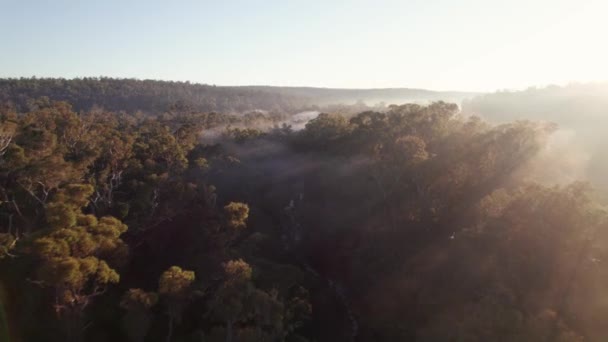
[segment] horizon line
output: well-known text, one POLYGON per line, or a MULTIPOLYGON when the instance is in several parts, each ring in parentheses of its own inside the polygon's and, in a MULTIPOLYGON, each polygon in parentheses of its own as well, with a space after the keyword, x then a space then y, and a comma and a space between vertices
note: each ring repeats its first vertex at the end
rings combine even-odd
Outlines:
POLYGON ((145 81, 188 84, 192 85, 218 87, 230 88, 247 87, 288 88, 297 89, 347 90, 359 90, 363 91, 384 90, 406 90, 423 91, 439 93, 457 93, 480 94, 486 94, 500 92, 512 92, 523 91, 534 88, 565 87, 573 85, 608 85, 608 80, 604 81, 569 81, 561 84, 551 83, 540 85, 530 85, 526 87, 518 88, 497 88, 493 90, 484 91, 478 90, 442 90, 427 88, 403 86, 379 87, 375 88, 355 87, 337 87, 306 85, 282 85, 260 84, 251 84, 231 85, 201 82, 200 81, 152 78, 126 77, 122 76, 118 77, 114 76, 77 76, 73 77, 39 76, 35 75, 27 76, 4 76, 0 75, 0 80, 40 79, 61 80, 66 80, 70 81, 75 80, 93 79, 98 80, 104 79, 119 80, 145 81))

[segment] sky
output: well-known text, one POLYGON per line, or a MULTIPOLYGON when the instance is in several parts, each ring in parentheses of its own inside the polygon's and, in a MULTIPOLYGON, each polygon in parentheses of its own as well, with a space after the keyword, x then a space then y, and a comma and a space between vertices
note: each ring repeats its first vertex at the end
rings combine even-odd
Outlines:
POLYGON ((99 76, 186 81, 222 85, 312 86, 346 88, 379 88, 404 87, 443 90, 488 91, 577 82, 608 81, 607 0, 394 0, 260 0, 256 1, 104 0, 0 0, 0 77, 76 77, 99 76))

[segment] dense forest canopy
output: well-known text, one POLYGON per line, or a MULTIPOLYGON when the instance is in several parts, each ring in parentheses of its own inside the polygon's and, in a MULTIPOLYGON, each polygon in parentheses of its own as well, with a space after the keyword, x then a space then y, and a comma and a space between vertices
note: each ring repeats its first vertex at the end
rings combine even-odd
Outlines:
POLYGON ((606 289, 608 281, 608 213, 590 184, 582 182, 554 185, 534 182, 528 177, 558 127, 543 121, 512 121, 495 125, 476 116, 463 115, 456 104, 445 102, 393 105, 374 110, 315 113, 301 130, 290 125, 290 109, 309 106, 292 93, 272 93, 262 88, 227 88, 179 83, 107 79, 57 80, 1 80, 0 143, 0 339, 15 341, 442 341, 603 341, 608 335, 606 289), (267 102, 285 112, 231 114, 235 111, 256 108, 267 102))
POLYGON ((438 92, 419 89, 396 88, 390 89, 340 89, 301 87, 237 86, 219 86, 186 82, 177 82, 129 79, 118 79, 101 77, 73 79, 45 78, 0 79, 0 102, 10 102, 20 111, 27 111, 31 106, 31 101, 40 97, 47 97, 52 100, 69 102, 76 111, 89 110, 95 106, 112 111, 141 111, 145 113, 159 114, 172 108, 189 109, 205 112, 238 113, 257 110, 287 113, 294 113, 334 105, 351 105, 357 102, 372 106, 382 102, 389 103, 399 103, 416 101, 423 102, 443 100, 458 102, 475 94, 464 92, 438 92))

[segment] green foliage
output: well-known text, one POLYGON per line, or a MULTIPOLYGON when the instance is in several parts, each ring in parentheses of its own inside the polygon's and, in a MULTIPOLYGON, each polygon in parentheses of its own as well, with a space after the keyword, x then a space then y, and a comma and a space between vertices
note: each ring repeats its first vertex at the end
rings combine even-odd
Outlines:
POLYGON ((120 305, 126 312, 123 318, 123 326, 126 331, 128 336, 131 341, 143 341, 145 338, 151 325, 152 317, 150 310, 152 308, 158 303, 158 295, 153 292, 146 292, 141 289, 129 289, 123 296, 121 300, 120 305))
POLYGON ((34 240, 32 244, 33 254, 41 261, 36 271, 36 278, 43 286, 55 288, 55 308, 58 313, 67 313, 80 315, 89 304, 92 298, 103 293, 108 285, 119 283, 120 277, 118 272, 108 264, 108 261, 124 257, 127 247, 119 236, 128 229, 123 223, 113 217, 104 217, 99 220, 93 216, 83 214, 80 209, 87 204, 87 198, 92 192, 92 187, 84 185, 69 185, 59 191, 48 207, 47 219, 53 229, 47 234, 34 240))
POLYGON ((253 140, 258 139, 266 135, 265 133, 257 129, 247 128, 243 129, 236 127, 238 128, 228 128, 226 134, 229 138, 234 140, 236 142, 241 144, 253 140))
POLYGON ((315 144, 312 146, 321 147, 319 148, 327 147, 345 137, 351 132, 352 128, 349 124, 348 120, 343 116, 339 115, 334 115, 325 113, 321 113, 318 117, 310 121, 306 124, 306 128, 303 132, 305 144, 315 144))
POLYGON ((226 217, 226 222, 228 227, 232 229, 237 229, 246 227, 246 221, 249 215, 249 209, 248 205, 244 203, 235 202, 231 202, 224 207, 224 213, 226 217))
POLYGON ((120 304, 123 309, 130 310, 149 309, 156 305, 158 301, 158 295, 153 292, 146 292, 141 289, 129 289, 123 296, 120 304))
POLYGON ((256 287, 252 280, 252 267, 242 259, 228 261, 223 265, 224 273, 224 280, 217 291, 214 299, 210 304, 210 311, 215 319, 225 324, 222 329, 217 328, 211 333, 214 339, 228 339, 235 338, 240 341, 242 339, 256 341, 283 339, 295 331, 310 312, 305 298, 292 298, 287 307, 280 298, 277 290, 264 291, 256 287))
POLYGON ((8 256, 11 256, 11 250, 15 247, 17 240, 15 236, 11 234, 7 233, 0 233, 0 259, 2 259, 8 256))
POLYGON ((189 290, 192 283, 195 279, 195 275, 193 271, 182 270, 179 266, 172 266, 162 274, 159 280, 159 294, 164 296, 175 297, 183 296, 189 290))
POLYGON ((167 341, 170 341, 172 337, 174 322, 180 322, 182 317, 182 313, 186 305, 192 290, 191 286, 195 279, 195 274, 193 271, 183 270, 177 266, 172 266, 162 274, 159 280, 158 291, 159 295, 165 299, 167 310, 167 314, 169 317, 169 327, 167 337, 167 341))

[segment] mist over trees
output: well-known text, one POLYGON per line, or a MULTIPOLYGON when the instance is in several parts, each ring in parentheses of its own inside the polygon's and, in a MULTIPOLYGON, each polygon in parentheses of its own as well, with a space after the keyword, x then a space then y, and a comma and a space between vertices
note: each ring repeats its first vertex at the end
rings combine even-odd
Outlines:
POLYGON ((589 127, 589 119, 605 120, 606 106, 608 102, 608 83, 574 83, 566 86, 558 86, 554 85, 540 88, 534 87, 521 91, 500 91, 493 93, 483 94, 463 101, 463 110, 472 113, 483 114, 485 118, 494 122, 500 122, 511 121, 515 119, 542 120, 552 121, 568 127, 589 127))
POLYGON ((550 86, 542 88, 532 88, 522 91, 504 91, 481 95, 463 101, 463 112, 473 115, 477 115, 494 123, 500 123, 523 119, 552 122, 558 125, 560 132, 555 135, 551 145, 552 155, 559 155, 558 163, 554 160, 545 160, 549 167, 560 168, 564 170, 561 178, 570 179, 577 178, 590 179, 595 186, 599 187, 604 191, 608 191, 608 180, 605 176, 608 172, 608 164, 605 158, 605 152, 608 147, 608 139, 605 133, 605 129, 608 125, 608 83, 575 84, 564 86, 550 86))
MULTIPOLYGON (((463 115, 456 104, 438 101, 425 105, 411 103, 358 111, 359 107, 318 113, 301 130, 290 125, 290 111, 280 112, 231 113, 237 107, 221 107, 230 113, 195 105, 171 106, 167 93, 157 93, 157 99, 133 95, 143 88, 162 89, 170 83, 106 79, 65 81, 28 79, 3 81, 0 114, 0 323, 11 340, 34 341, 507 341, 603 341, 608 334, 608 303, 604 300, 608 278, 608 214, 592 184, 579 181, 557 185, 535 182, 526 176, 559 127, 540 120, 492 123, 475 116, 463 115), (117 97, 129 84, 134 86, 120 103, 117 97), (147 102, 147 115, 137 112, 147 102), (73 98, 60 98, 71 91, 76 92, 73 98), (90 97, 82 95, 91 83, 90 97)), ((216 88, 171 83, 175 89, 216 88)), ((271 101, 264 94, 255 101, 271 101)))

